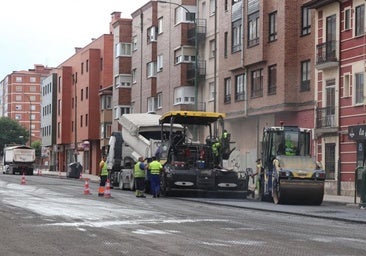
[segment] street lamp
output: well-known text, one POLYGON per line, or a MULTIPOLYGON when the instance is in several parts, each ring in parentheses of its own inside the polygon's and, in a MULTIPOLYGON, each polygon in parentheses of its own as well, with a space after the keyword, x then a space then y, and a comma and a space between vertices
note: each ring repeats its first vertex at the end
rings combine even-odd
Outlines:
POLYGON ((184 9, 189 15, 191 21, 193 21, 195 32, 194 30, 195 43, 194 41, 195 53, 194 72, 194 89, 195 101, 195 105, 194 110, 198 110, 198 64, 198 59, 197 61, 198 55, 198 48, 197 29, 197 22, 196 17, 195 15, 193 20, 192 20, 193 14, 193 13, 189 11, 186 7, 182 5, 177 3, 160 0, 155 1, 158 3, 166 4, 175 5, 184 9))
POLYGON ((27 98, 29 102, 29 124, 30 122, 29 131, 29 146, 31 146, 32 140, 32 103, 29 96, 26 94, 24 94, 27 98))

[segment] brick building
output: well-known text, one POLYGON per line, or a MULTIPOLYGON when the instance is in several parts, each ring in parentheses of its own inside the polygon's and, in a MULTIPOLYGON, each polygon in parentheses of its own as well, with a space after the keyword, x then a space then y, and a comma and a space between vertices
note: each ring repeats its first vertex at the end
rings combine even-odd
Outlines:
POLYGON ((49 74, 52 69, 42 65, 36 64, 33 69, 30 69, 22 71, 15 71, 5 77, 1 82, 2 100, 1 98, 2 111, 1 115, 16 120, 25 128, 30 131, 30 138, 29 142, 40 141, 41 137, 41 87, 40 85, 43 79, 49 74))
POLYGON ((315 133, 317 141, 318 158, 324 163, 328 182, 327 193, 334 193, 350 195, 354 194, 355 167, 360 166, 365 166, 366 157, 365 153, 366 147, 365 124, 366 120, 364 79, 365 75, 366 51, 365 45, 366 40, 364 18, 365 20, 365 1, 358 0, 330 1, 309 1, 309 7, 315 10, 315 24, 316 62, 316 120, 315 133))
POLYGON ((94 40, 90 44, 82 48, 76 48, 75 54, 58 66, 56 71, 57 77, 57 85, 56 130, 57 170, 63 171, 67 171, 68 164, 77 161, 83 165, 85 173, 95 174, 99 172, 98 167, 101 155, 100 144, 100 104, 99 92, 105 88, 110 87, 113 83, 113 34, 105 34, 94 40))
POLYGON ((132 108, 133 112, 144 112, 153 111, 161 114, 169 110, 178 110, 193 109, 228 113, 226 125, 241 152, 241 164, 246 167, 255 167, 254 161, 261 154, 260 143, 262 127, 270 125, 279 125, 282 120, 288 125, 300 125, 307 128, 314 128, 314 46, 314 36, 311 30, 312 17, 309 9, 304 6, 308 1, 290 1, 260 0, 204 1, 181 0, 167 3, 149 2, 132 14, 132 36, 133 40, 132 65, 133 82, 131 94, 132 108), (193 72, 197 62, 197 73, 193 72))

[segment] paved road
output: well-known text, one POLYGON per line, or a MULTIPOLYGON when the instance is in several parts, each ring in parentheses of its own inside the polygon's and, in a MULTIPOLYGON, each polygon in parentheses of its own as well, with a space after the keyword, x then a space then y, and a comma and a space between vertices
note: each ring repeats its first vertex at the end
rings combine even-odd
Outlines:
MULTIPOLYGON (((0 175, 0 221, 3 232, 0 232, 0 255, 18 256, 33 255, 167 255, 229 256, 234 255, 294 255, 298 256, 319 255, 366 255, 366 236, 364 224, 301 216, 294 213, 286 214, 274 211, 256 210, 249 204, 286 210, 287 206, 241 199, 163 198, 154 199, 150 197, 144 199, 136 198, 131 191, 112 190, 112 198, 97 197, 98 184, 94 182, 90 184, 92 195, 83 195, 84 180, 53 177, 26 176, 26 185, 20 185, 21 175, 0 175), (225 205, 218 205, 220 200, 225 201, 225 205), (227 202, 231 202, 235 205, 228 207, 227 202)), ((343 212, 353 208, 337 204, 324 205, 313 208, 321 211, 341 207, 343 212)), ((300 206, 296 208, 312 211, 310 206, 300 206)))
MULTIPOLYGON (((207 204, 227 205, 233 207, 273 212, 288 213, 303 216, 315 217, 336 220, 338 220, 366 224, 366 210, 359 209, 360 197, 356 198, 356 203, 354 203, 354 197, 344 196, 325 195, 324 200, 321 206, 281 205, 276 205, 269 203, 264 203, 256 200, 248 199, 234 199, 206 198, 194 197, 196 198, 188 197, 179 197, 179 199, 184 200, 198 201, 207 204)), ((60 178, 66 178, 66 174, 62 173, 43 171, 41 175, 49 175, 60 178)), ((86 178, 93 182, 99 182, 99 177, 94 175, 83 174, 82 179, 86 178)), ((113 190, 117 193, 118 193, 118 190, 113 190)))

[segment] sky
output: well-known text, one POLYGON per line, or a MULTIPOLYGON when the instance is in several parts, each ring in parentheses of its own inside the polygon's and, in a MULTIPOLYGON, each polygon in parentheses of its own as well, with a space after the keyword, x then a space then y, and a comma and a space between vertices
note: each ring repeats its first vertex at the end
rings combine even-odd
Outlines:
POLYGON ((14 71, 26 70, 34 68, 34 64, 42 64, 49 67, 56 67, 75 53, 75 47, 83 47, 90 43, 92 38, 97 38, 104 34, 109 34, 109 23, 111 20, 111 12, 120 11, 123 18, 131 18, 131 14, 150 0, 106 0, 102 1, 90 0, 58 0, 54 1, 42 0, 13 0, 11 1, 5 1, 1 4, 0 27, 0 81, 4 79, 6 75, 10 74, 14 71))

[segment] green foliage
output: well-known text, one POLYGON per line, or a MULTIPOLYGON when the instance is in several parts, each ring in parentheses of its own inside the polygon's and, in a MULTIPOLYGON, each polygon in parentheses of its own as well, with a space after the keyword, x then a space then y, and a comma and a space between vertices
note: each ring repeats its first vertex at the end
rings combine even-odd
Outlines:
POLYGON ((5 145, 10 144, 26 144, 29 138, 29 132, 22 126, 16 121, 7 117, 0 117, 0 150, 2 151, 5 145))
POLYGON ((42 146, 41 145, 41 141, 34 141, 33 143, 32 141, 31 147, 35 149, 36 158, 37 157, 41 157, 41 150, 42 146))

